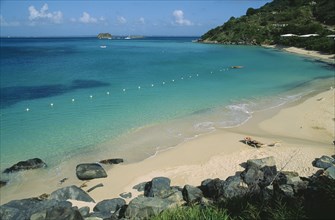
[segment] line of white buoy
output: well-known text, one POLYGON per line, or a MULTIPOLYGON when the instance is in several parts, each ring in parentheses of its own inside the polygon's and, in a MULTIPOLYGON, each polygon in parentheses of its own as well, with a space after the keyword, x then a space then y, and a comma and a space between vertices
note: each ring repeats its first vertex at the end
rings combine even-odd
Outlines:
MULTIPOLYGON (((220 72, 224 71, 228 71, 229 69, 230 68, 225 68, 223 69, 219 69, 220 72)), ((110 95, 111 94, 110 91, 106 91, 106 95, 110 95)), ((90 97, 88 98, 93 99, 94 96, 92 94, 88 96, 90 97)), ((50 107, 54 107, 54 103, 49 103, 50 107)), ((31 111, 29 110, 31 109, 27 107, 25 110, 27 112, 31 111)), ((128 90, 125 88, 123 88, 122 91, 125 92, 128 90)), ((75 100, 73 97, 71 100, 72 103, 76 101, 75 100)), ((162 85, 165 85, 166 83, 166 81, 164 81, 163 80, 162 85)), ((143 87, 139 86, 136 88, 139 90, 143 87)), ((172 78, 171 82, 175 82, 177 80, 173 79, 172 78)), ((189 75, 188 78, 191 79, 193 75, 189 75)), ((184 80, 184 76, 181 76, 180 79, 183 80, 184 80)), ((210 71, 210 74, 213 74, 214 72, 215 71, 210 71)), ((154 87, 155 85, 156 84, 151 84, 151 87, 154 87)), ((198 73, 194 76, 199 77, 199 74, 198 73)))

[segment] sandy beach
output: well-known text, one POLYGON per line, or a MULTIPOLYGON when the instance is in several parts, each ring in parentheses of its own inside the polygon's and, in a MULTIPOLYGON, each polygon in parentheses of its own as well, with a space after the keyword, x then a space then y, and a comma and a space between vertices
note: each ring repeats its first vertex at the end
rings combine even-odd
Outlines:
POLYGON ((302 176, 311 176, 317 169, 310 164, 314 159, 323 155, 331 155, 335 153, 333 144, 334 136, 334 90, 329 90, 309 98, 305 101, 294 106, 272 111, 256 113, 253 118, 241 127, 229 129, 223 129, 181 144, 173 149, 161 153, 138 163, 115 166, 107 172, 110 178, 93 180, 88 183, 88 188, 100 183, 104 183, 104 187, 92 191, 90 195, 97 201, 118 196, 121 192, 132 192, 134 196, 138 193, 131 188, 138 183, 150 180, 154 177, 163 176, 170 178, 173 185, 182 186, 186 184, 200 185, 201 181, 208 178, 217 178, 224 179, 238 171, 243 170, 240 164, 251 158, 260 158, 270 156, 274 156, 276 160, 278 169, 296 171, 302 176), (265 144, 277 143, 272 147, 253 148, 241 142, 247 135, 265 144))
MULTIPOLYGON (((201 136, 181 144, 172 149, 161 152, 155 156, 136 163, 105 166, 109 177, 102 179, 96 179, 84 182, 77 179, 72 169, 68 170, 69 179, 62 184, 59 184, 60 177, 47 180, 49 184, 40 181, 41 176, 48 176, 51 171, 43 173, 39 171, 27 171, 31 176, 40 175, 35 179, 31 178, 19 186, 19 192, 2 188, 1 204, 16 199, 38 196, 44 193, 50 193, 55 189, 73 184, 79 186, 85 183, 84 191, 102 182, 103 187, 97 188, 88 194, 97 202, 106 199, 119 197, 119 193, 132 192, 133 198, 139 193, 132 188, 135 184, 150 180, 154 177, 163 176, 170 178, 173 185, 182 186, 186 184, 200 185, 201 181, 208 178, 217 178, 224 179, 238 171, 243 170, 240 164, 252 158, 260 158, 270 156, 274 156, 279 170, 297 171, 302 176, 309 176, 318 170, 310 164, 314 159, 323 155, 331 155, 335 154, 333 142, 334 136, 334 89, 330 89, 314 96, 310 97, 307 100, 292 104, 281 109, 274 109, 255 113, 252 119, 240 127, 227 129, 222 129, 206 135, 201 136), (247 135, 265 144, 275 144, 275 146, 267 146, 260 148, 253 148, 241 142, 247 135)), ((92 207, 94 204, 72 202, 78 206, 88 205, 92 207)))
POLYGON ((335 54, 324 54, 317 51, 307 50, 302 48, 292 47, 287 47, 279 45, 262 45, 263 47, 268 48, 278 49, 286 52, 291 53, 310 58, 324 62, 330 63, 331 64, 335 64, 335 54))

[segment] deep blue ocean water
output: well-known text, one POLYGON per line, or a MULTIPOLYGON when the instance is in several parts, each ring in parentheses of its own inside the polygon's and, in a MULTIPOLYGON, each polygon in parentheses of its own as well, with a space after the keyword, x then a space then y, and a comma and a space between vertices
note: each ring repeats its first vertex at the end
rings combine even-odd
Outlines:
POLYGON ((140 153, 149 156, 158 149, 170 147, 195 136, 224 127, 238 126, 252 116, 252 112, 278 106, 299 98, 313 91, 327 88, 334 83, 334 68, 322 63, 274 50, 248 46, 229 46, 192 43, 193 37, 174 38, 170 37, 150 37, 142 39, 122 40, 100 40, 93 38, 1 38, 1 140, 1 170, 21 160, 37 157, 41 158, 52 166, 81 153, 96 151, 107 152, 106 157, 140 153), (240 69, 232 69, 231 66, 244 66, 240 69))

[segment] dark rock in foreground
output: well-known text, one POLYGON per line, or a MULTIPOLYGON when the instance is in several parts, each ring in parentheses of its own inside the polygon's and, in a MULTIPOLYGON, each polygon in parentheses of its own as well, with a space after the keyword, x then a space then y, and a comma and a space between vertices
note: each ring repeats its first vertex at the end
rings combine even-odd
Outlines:
POLYGON ((80 213, 79 210, 73 207, 54 207, 48 210, 47 209, 45 220, 61 220, 59 219, 66 220, 84 220, 84 219, 80 213))
POLYGON ((6 185, 8 183, 5 181, 0 180, 0 188, 6 185))
POLYGON ((84 163, 86 164, 81 164, 77 165, 76 170, 76 174, 79 180, 89 180, 97 178, 106 178, 107 176, 107 175, 105 171, 101 165, 94 163, 84 163))
POLYGON ((164 197, 170 190, 170 179, 165 177, 157 177, 155 178, 154 178, 149 182, 146 183, 144 191, 144 196, 149 197, 164 197))
POLYGON ((205 197, 217 200, 220 194, 221 196, 223 193, 223 186, 225 181, 218 178, 214 179, 207 179, 201 182, 201 184, 200 188, 202 191, 205 197))
POLYGON ((125 198, 131 198, 132 197, 132 193, 130 192, 126 193, 128 192, 123 192, 125 193, 121 193, 120 196, 120 197, 125 198))
POLYGON ((335 165, 335 159, 331 157, 327 156, 321 156, 320 158, 316 158, 312 163, 313 166, 320 168, 326 169, 334 165, 335 165))
POLYGON ((11 167, 4 170, 3 173, 8 173, 17 172, 23 170, 25 170, 34 169, 47 167, 46 163, 42 161, 42 160, 38 158, 33 158, 35 159, 30 159, 25 161, 21 161, 11 167))
POLYGON ((325 170, 325 174, 330 178, 334 180, 335 180, 335 165, 333 165, 329 167, 325 170))
POLYGON ((80 188, 76 186, 72 185, 72 186, 65 187, 57 190, 51 193, 49 199, 53 199, 61 201, 65 201, 69 199, 82 201, 89 202, 95 202, 87 193, 80 188))
MULTIPOLYGON (((308 178, 301 177, 295 172, 278 172, 273 157, 261 158, 263 159, 248 160, 245 170, 227 178, 226 180, 214 179, 207 179, 201 182, 201 186, 197 187, 186 185, 182 188, 178 186, 170 186, 170 179, 165 177, 157 177, 148 182, 139 184, 133 188, 144 189, 144 194, 135 198, 127 205, 124 199, 118 198, 104 200, 96 204, 92 213, 89 213, 89 207, 80 208, 72 207, 72 203, 65 201, 70 199, 88 202, 95 202, 86 192, 75 186, 64 187, 55 191, 48 197, 31 198, 20 200, 15 200, 0 206, 0 219, 5 220, 15 220, 19 219, 36 220, 43 220, 47 219, 51 220, 60 219, 71 220, 92 219, 148 219, 168 209, 185 205, 190 206, 199 205, 203 208, 217 204, 228 204, 227 208, 229 212, 229 202, 233 203, 242 199, 241 202, 245 201, 257 204, 259 201, 271 204, 276 201, 282 201, 291 203, 302 202, 304 211, 313 219, 318 219, 329 216, 329 211, 335 206, 334 193, 335 180, 331 178, 335 171, 335 166, 333 165, 322 171, 308 178)), ((256 210, 265 213, 268 211, 260 210, 256 210)))
POLYGON ((175 205, 167 200, 161 198, 155 197, 137 197, 130 202, 127 208, 125 213, 125 217, 131 219, 148 219, 152 216, 157 215, 163 211, 169 208, 175 207, 175 205))
POLYGON ((189 204, 193 204, 201 201, 203 195, 202 191, 198 188, 193 186, 187 185, 185 185, 182 192, 184 200, 189 204))
POLYGON ((125 161, 121 158, 116 158, 114 159, 108 159, 99 161, 99 163, 106 164, 117 164, 122 163, 125 161))
POLYGON ((277 173, 277 169, 275 163, 275 161, 273 157, 267 157, 265 158, 248 160, 246 169, 241 173, 241 176, 246 184, 248 184, 248 186, 252 186, 259 187, 263 188, 269 185, 273 182, 275 177, 277 173))
POLYGON ((140 183, 132 187, 132 188, 138 190, 136 191, 140 192, 144 191, 145 187, 145 186, 147 183, 148 182, 144 182, 140 183))
MULTIPOLYGON (((11 201, 5 204, 0 207, 0 219, 4 220, 8 220, 31 219, 45 219, 46 214, 48 209, 49 209, 57 207, 66 208, 71 208, 72 204, 70 202, 62 201, 58 201, 53 199, 51 200, 41 200, 37 198, 27 198, 29 199, 15 200, 11 201), (37 218, 39 217, 44 217, 42 218, 37 218)), ((57 218, 60 219, 62 218, 57 218)))
POLYGON ((115 198, 113 199, 109 199, 101 201, 102 202, 97 203, 93 210, 93 211, 97 212, 110 213, 114 213, 123 207, 126 203, 124 199, 119 198, 115 198))

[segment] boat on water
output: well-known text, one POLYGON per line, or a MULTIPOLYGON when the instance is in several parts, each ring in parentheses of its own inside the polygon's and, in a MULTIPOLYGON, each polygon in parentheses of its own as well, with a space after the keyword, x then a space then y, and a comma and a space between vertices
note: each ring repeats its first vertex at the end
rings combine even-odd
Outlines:
POLYGON ((232 69, 239 69, 243 68, 243 66, 231 66, 232 69))
POLYGON ((130 39, 132 38, 129 36, 128 35, 125 39, 129 40, 130 39))
POLYGON ((108 46, 104 45, 101 45, 100 48, 106 48, 108 46))

